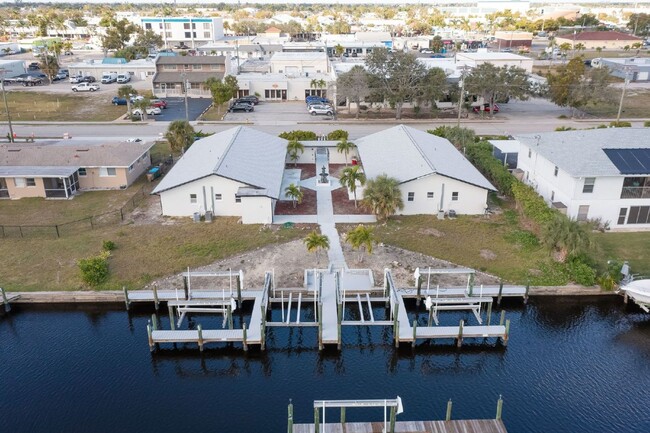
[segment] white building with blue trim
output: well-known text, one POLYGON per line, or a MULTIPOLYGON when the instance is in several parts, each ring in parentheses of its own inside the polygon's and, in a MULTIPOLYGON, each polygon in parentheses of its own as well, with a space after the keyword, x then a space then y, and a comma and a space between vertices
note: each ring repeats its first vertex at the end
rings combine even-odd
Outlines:
POLYGON ((203 44, 216 41, 222 39, 224 35, 223 28, 223 19, 219 17, 143 17, 140 21, 140 26, 145 30, 150 30, 160 35, 164 42, 166 48, 171 48, 179 46, 185 46, 191 49, 196 49, 203 44))

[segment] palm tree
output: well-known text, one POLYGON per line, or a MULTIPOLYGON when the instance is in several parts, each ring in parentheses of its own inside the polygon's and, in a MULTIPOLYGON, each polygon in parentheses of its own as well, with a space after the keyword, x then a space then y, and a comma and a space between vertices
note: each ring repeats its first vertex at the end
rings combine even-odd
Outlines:
MULTIPOLYGON (((327 85, 326 81, 323 79, 312 79, 310 83, 310 88, 318 89, 322 89, 326 87, 327 85)), ((323 96, 322 94, 319 96, 323 96)))
POLYGON ((319 234, 318 232, 314 230, 303 240, 306 246, 309 253, 316 252, 317 260, 318 264, 320 260, 320 251, 322 250, 329 249, 330 244, 329 239, 326 235, 319 234))
POLYGON ((355 147, 354 143, 351 142, 344 138, 342 140, 338 142, 336 146, 337 150, 339 153, 343 153, 345 156, 345 161, 347 167, 348 162, 347 158, 350 151, 351 149, 355 147))
POLYGON ((193 143, 196 133, 193 127, 189 123, 188 121, 182 120, 177 120, 172 122, 169 126, 165 136, 171 147, 172 151, 178 152, 182 152, 193 143))
POLYGON ((304 194, 300 188, 296 185, 292 183, 290 185, 286 187, 285 192, 286 196, 292 198, 293 208, 297 208, 296 207, 297 202, 298 204, 302 202, 303 196, 304 194))
POLYGON ((366 178, 365 173, 361 170, 359 165, 344 168, 341 174, 339 181, 343 186, 347 188, 352 192, 354 196, 354 200, 355 208, 357 207, 357 195, 356 197, 357 183, 363 186, 366 182, 366 178))
POLYGON ((131 100, 131 96, 137 95, 137 91, 130 85, 125 85, 118 88, 117 95, 120 98, 125 98, 127 105, 127 111, 129 118, 132 116, 131 100))
POLYGON ((304 153, 304 146, 299 141, 295 140, 290 140, 287 145, 287 151, 291 160, 294 161, 295 166, 297 166, 297 161, 302 153, 304 153))
POLYGON ((553 251, 557 252, 557 260, 560 262, 566 262, 567 258, 576 256, 592 247, 592 241, 587 226, 575 220, 568 218, 563 215, 559 214, 544 228, 543 238, 543 242, 553 251))
POLYGON ((346 240, 352 247, 354 249, 359 251, 359 257, 358 261, 359 263, 363 262, 363 248, 370 255, 373 250, 373 245, 375 242, 373 228, 360 225, 346 234, 346 240))
POLYGON ((364 197, 362 201, 362 205, 374 213, 380 220, 384 220, 395 213, 398 209, 401 210, 404 206, 398 179, 388 177, 385 173, 373 179, 368 180, 364 192, 364 197))

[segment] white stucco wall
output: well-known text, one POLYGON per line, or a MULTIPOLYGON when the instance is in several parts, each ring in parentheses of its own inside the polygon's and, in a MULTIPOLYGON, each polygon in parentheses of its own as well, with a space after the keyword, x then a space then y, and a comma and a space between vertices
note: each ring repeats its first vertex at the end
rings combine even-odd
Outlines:
POLYGON ((213 175, 160 193, 163 216, 191 216, 195 212, 199 212, 203 213, 207 210, 212 210, 215 216, 241 216, 243 212, 243 208, 242 203, 235 202, 235 196, 239 188, 246 186, 245 184, 213 175), (196 194, 197 198, 197 203, 191 203, 190 194, 196 194), (221 194, 221 200, 216 200, 216 194, 221 194), (212 206, 212 197, 215 196, 214 205, 214 209, 212 206), (204 199, 204 190, 205 192, 205 202, 204 199))
POLYGON ((590 206, 586 218, 591 219, 601 218, 605 222, 609 222, 611 229, 616 230, 645 230, 650 229, 650 224, 618 224, 619 213, 622 208, 626 209, 626 222, 630 206, 650 206, 650 199, 621 199, 621 193, 625 176, 606 176, 596 177, 592 193, 583 193, 585 177, 573 177, 561 169, 558 169, 558 176, 554 175, 555 165, 532 150, 528 157, 528 147, 522 145, 518 160, 518 168, 524 171, 524 181, 535 188, 536 190, 550 205, 551 201, 561 202, 567 206, 567 216, 575 219, 578 215, 580 206, 590 206))
POLYGON ((241 209, 242 223, 245 224, 271 224, 273 217, 273 199, 266 197, 242 197, 241 209))
POLYGON ((488 190, 443 176, 432 174, 400 185, 404 207, 399 213, 404 215, 427 214, 435 214, 440 210, 448 211, 452 208, 458 214, 484 214, 487 201, 488 190), (414 192, 414 201, 408 201, 408 192, 414 192), (453 192, 458 192, 458 200, 452 200, 453 192), (428 192, 433 192, 433 199, 427 198, 428 192), (441 196, 442 198, 442 209, 441 205, 441 196))
MULTIPOLYGON (((316 147, 305 146, 305 152, 299 156, 297 163, 305 163, 303 164, 315 163, 316 147)), ((328 147, 329 153, 329 164, 346 164, 346 159, 345 154, 341 153, 337 151, 336 147, 328 147)), ((353 158, 359 159, 358 154, 356 148, 352 148, 348 154, 347 158, 347 162, 349 165, 353 158)), ((287 164, 292 164, 294 161, 291 160, 288 153, 286 159, 287 164)))

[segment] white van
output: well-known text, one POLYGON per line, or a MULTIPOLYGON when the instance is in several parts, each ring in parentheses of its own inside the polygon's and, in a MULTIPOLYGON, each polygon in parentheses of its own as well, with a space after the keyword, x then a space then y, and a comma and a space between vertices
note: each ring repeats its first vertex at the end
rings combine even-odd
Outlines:
POLYGON ((122 74, 118 74, 116 79, 118 84, 122 84, 127 83, 129 82, 131 78, 129 73, 120 73, 122 74))
POLYGON ((108 84, 116 82, 118 74, 115 72, 105 72, 102 74, 101 83, 104 84, 108 84))

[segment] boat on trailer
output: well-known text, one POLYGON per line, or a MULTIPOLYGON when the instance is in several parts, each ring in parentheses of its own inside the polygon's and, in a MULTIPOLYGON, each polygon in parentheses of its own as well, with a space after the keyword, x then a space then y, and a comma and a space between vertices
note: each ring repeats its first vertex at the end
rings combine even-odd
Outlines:
POLYGON ((645 312, 650 312, 650 279, 640 279, 638 280, 633 280, 624 284, 619 289, 623 291, 639 305, 645 312))

